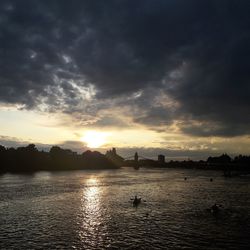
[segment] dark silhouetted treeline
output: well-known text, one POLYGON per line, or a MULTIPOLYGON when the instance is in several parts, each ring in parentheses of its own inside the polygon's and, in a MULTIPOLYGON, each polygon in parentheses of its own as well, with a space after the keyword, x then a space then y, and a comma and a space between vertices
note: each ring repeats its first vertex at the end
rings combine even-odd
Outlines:
POLYGON ((233 162, 232 158, 226 154, 222 154, 221 156, 215 157, 208 157, 207 162, 207 163, 212 164, 228 164, 232 162, 233 162))
POLYGON ((134 166, 144 167, 148 167, 183 168, 197 169, 218 170, 223 170, 225 175, 230 176, 233 170, 234 171, 240 171, 249 172, 250 170, 250 156, 244 156, 240 155, 235 157, 236 158, 232 158, 226 154, 222 154, 221 156, 215 157, 211 157, 211 156, 205 161, 202 160, 198 161, 188 160, 178 161, 174 161, 172 160, 168 162, 160 162, 155 160, 149 159, 142 159, 137 162, 133 160, 127 160, 123 163, 127 166, 136 167, 134 166))
POLYGON ((243 156, 241 155, 237 156, 233 159, 229 156, 226 154, 224 154, 218 157, 209 157, 207 160, 207 167, 211 169, 219 169, 223 170, 224 174, 224 176, 229 177, 235 176, 239 174, 240 173, 250 173, 250 156, 243 156))
POLYGON ((229 170, 246 170, 250 171, 250 156, 244 156, 240 155, 233 158, 226 154, 222 154, 221 156, 213 157, 210 156, 206 161, 201 161, 203 160, 197 161, 188 160, 180 161, 171 161, 165 164, 166 166, 171 167, 178 167, 193 168, 206 169, 229 170))
POLYGON ((224 175, 224 176, 229 177, 236 176, 240 174, 246 174, 250 173, 250 156, 244 156, 240 155, 235 157, 236 158, 232 158, 226 154, 222 154, 221 156, 215 157, 211 157, 211 156, 205 161, 194 161, 190 160, 180 161, 171 161, 167 163, 165 163, 165 167, 178 168, 204 169, 205 170, 219 170, 223 171, 224 175))
POLYGON ((143 159, 135 162, 134 160, 125 160, 116 153, 116 149, 114 148, 110 150, 104 155, 96 151, 93 152, 89 150, 81 154, 78 154, 68 149, 63 149, 57 146, 52 146, 49 152, 39 151, 33 143, 25 147, 11 148, 6 148, 0 145, 0 173, 11 172, 28 172, 41 171, 70 170, 93 169, 97 169, 118 168, 123 166, 140 167, 156 167, 183 168, 206 169, 223 170, 225 175, 226 176, 230 176, 233 171, 250 171, 250 156, 244 156, 240 155, 235 157, 234 159, 226 154, 216 157, 210 157, 205 161, 194 161, 190 160, 162 162, 148 159, 143 159))
POLYGON ((1 164, 0 171, 1 173, 8 172, 29 172, 47 170, 51 171, 58 170, 70 170, 93 169, 97 169, 116 168, 118 167, 113 161, 109 159, 104 155, 96 151, 93 152, 89 151, 79 154, 68 149, 63 149, 57 146, 52 147, 49 152, 39 151, 33 143, 25 147, 13 148, 6 148, 0 145, 0 160, 1 164))

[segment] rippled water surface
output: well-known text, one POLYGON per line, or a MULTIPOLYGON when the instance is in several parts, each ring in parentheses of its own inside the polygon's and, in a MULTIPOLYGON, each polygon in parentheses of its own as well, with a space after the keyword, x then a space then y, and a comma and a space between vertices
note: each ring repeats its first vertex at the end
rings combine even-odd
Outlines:
POLYGON ((54 173, 42 172, 31 175, 12 175, 8 174, 0 176, 0 249, 7 249, 108 249, 249 249, 250 241, 250 179, 240 177, 228 179, 223 178, 220 172, 206 171, 164 169, 163 170, 141 169, 137 171, 125 168, 120 170, 59 172, 54 173), (216 217, 207 209, 216 202, 224 206, 216 217), (132 206, 131 198, 136 194, 144 199, 137 209, 132 206), (186 182, 183 177, 187 177, 186 182), (210 178, 214 179, 210 183, 210 178))

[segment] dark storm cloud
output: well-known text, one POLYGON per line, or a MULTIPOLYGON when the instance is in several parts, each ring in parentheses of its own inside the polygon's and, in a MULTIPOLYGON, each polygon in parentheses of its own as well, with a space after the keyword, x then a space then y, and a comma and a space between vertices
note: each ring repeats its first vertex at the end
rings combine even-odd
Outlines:
POLYGON ((182 120, 187 122, 180 127, 184 133, 195 135, 208 136, 212 135, 227 136, 250 134, 249 100, 250 96, 250 2, 241 0, 216 1, 183 0, 103 1, 45 1, 0 1, 0 102, 22 104, 26 108, 35 108, 42 103, 48 104, 50 111, 59 110, 69 113, 82 109, 77 106, 82 100, 82 94, 75 85, 87 88, 92 84, 97 90, 96 100, 107 100, 125 95, 130 96, 141 90, 141 95, 126 104, 138 109, 142 115, 136 114, 134 121, 151 126, 168 125, 175 120, 182 120), (168 106, 156 104, 157 96, 163 93, 179 104, 178 108, 172 109, 168 106), (146 94, 148 89, 153 89, 151 96, 146 94))

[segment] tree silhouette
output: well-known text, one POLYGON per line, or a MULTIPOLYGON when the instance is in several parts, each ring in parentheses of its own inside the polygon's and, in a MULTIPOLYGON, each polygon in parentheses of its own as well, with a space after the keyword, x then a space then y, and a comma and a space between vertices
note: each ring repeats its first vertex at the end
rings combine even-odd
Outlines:
POLYGON ((57 146, 52 146, 49 152, 39 151, 34 144, 30 144, 25 147, 18 147, 17 149, 11 148, 6 149, 4 146, 0 145, 0 155, 1 167, 0 172, 24 172, 22 171, 30 172, 42 170, 67 170, 90 169, 118 168, 116 165, 104 155, 98 152, 87 151, 81 155, 74 152, 68 149, 63 149, 57 146))

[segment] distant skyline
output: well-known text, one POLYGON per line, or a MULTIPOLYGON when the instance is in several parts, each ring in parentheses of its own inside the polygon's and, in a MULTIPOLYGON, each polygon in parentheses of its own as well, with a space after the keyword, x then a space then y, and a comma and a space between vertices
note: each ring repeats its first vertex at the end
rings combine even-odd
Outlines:
POLYGON ((250 15, 250 0, 230 0, 226 1, 210 0, 143 0, 133 1, 123 0, 97 1, 36 0, 14 1, 2 0, 0 6, 0 142, 5 147, 24 145, 34 143, 41 148, 48 148, 53 145, 57 145, 81 152, 89 148, 103 152, 115 146, 121 155, 128 155, 139 150, 143 155, 151 157, 163 152, 167 157, 204 159, 210 155, 229 154, 250 154, 250 15))

